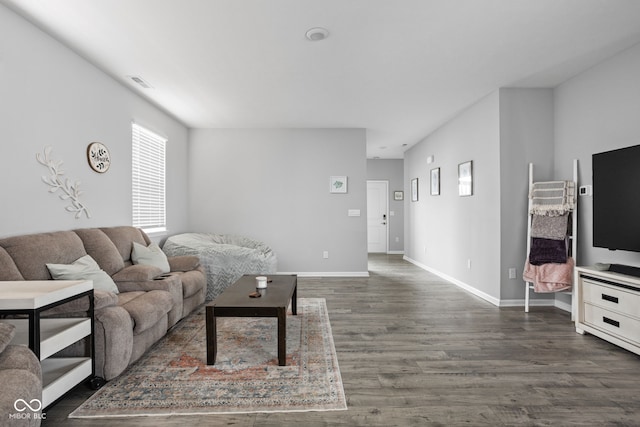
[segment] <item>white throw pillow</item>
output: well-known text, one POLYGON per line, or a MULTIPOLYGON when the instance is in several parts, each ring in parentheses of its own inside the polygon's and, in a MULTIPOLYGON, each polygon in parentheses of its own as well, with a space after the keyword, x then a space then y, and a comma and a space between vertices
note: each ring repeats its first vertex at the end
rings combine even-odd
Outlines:
POLYGON ((133 264, 139 264, 155 266, 161 269, 163 273, 170 273, 170 268, 169 263, 166 255, 158 245, 152 242, 148 247, 146 247, 133 241, 132 258, 133 264))
POLYGON ((46 264, 52 277, 56 280, 93 280, 94 289, 107 291, 115 293, 120 293, 114 281, 106 272, 102 270, 95 260, 89 255, 85 255, 71 264, 46 264))

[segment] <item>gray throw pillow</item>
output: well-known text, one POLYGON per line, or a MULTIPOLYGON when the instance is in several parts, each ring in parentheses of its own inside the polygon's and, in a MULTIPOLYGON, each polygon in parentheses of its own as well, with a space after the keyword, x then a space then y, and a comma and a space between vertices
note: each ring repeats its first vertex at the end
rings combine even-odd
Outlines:
POLYGON ((52 277, 56 280, 92 280, 95 289, 118 293, 119 291, 115 283, 112 279, 106 272, 102 270, 95 260, 89 255, 85 255, 71 264, 46 264, 52 277))
POLYGON ((158 245, 152 242, 147 248, 143 245, 133 242, 132 257, 133 264, 139 264, 155 266, 161 269, 162 273, 170 273, 170 268, 169 263, 166 255, 158 245))

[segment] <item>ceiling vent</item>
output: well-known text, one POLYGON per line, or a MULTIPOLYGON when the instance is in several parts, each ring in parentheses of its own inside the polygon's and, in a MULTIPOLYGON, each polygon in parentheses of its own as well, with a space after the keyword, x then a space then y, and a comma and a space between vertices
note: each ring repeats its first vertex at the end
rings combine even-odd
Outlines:
POLYGON ((307 31, 306 34, 306 38, 311 41, 319 41, 324 40, 327 36, 328 38, 329 32, 325 28, 317 27, 316 28, 312 28, 307 31))
POLYGON ((128 76, 129 79, 135 83, 143 88, 148 89, 152 88, 152 86, 147 82, 145 80, 138 76, 128 76))

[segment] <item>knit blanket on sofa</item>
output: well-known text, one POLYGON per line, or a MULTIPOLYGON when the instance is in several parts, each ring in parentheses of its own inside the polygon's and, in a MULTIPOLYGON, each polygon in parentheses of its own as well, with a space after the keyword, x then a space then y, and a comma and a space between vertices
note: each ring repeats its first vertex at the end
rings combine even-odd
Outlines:
POLYGON ((189 255, 197 255, 205 269, 207 277, 207 285, 206 300, 213 300, 229 286, 245 274, 274 274, 277 270, 277 258, 274 252, 266 244, 243 236, 201 233, 185 233, 172 236, 167 239, 162 248, 168 256, 189 255))

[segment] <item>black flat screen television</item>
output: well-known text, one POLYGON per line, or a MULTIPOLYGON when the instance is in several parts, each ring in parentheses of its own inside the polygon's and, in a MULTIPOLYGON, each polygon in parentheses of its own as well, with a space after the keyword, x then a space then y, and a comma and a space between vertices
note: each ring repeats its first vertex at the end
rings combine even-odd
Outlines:
POLYGON ((640 252, 640 145, 605 152, 592 155, 593 179, 593 246, 617 250, 623 250, 640 252))

